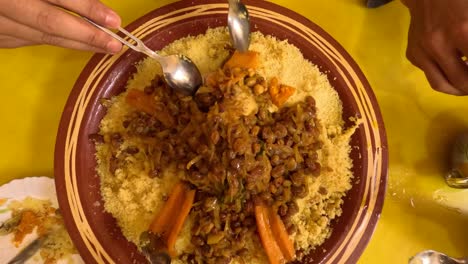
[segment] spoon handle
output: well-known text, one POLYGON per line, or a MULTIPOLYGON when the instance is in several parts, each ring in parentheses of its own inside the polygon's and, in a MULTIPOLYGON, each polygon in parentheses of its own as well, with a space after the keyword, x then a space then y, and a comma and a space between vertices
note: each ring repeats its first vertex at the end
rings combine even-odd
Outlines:
POLYGON ((33 256, 41 247, 45 239, 45 237, 38 237, 32 242, 18 253, 15 257, 8 262, 8 264, 21 264, 25 262, 33 256))
POLYGON ((159 60, 160 56, 155 52, 150 49, 144 44, 142 40, 139 39, 123 28, 119 27, 118 30, 127 36, 131 39, 136 43, 136 45, 131 43, 107 28, 104 27, 87 18, 82 16, 83 19, 89 23, 103 31, 130 48, 138 52, 144 53, 148 56, 159 60))
POLYGON ((106 27, 102 26, 90 19, 66 8, 54 5, 68 12, 73 15, 80 17, 92 25, 101 30, 128 47, 138 52, 140 52, 159 61, 161 60, 161 56, 152 50, 147 47, 140 39, 133 35, 122 27, 118 27, 118 30, 134 41, 137 44, 133 44, 118 35, 106 27))

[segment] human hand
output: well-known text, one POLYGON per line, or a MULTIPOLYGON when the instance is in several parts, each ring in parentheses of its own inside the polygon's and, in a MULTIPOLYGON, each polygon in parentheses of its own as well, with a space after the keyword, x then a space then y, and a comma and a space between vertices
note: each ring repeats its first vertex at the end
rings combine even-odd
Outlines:
POLYGON ((120 43, 105 33, 91 25, 82 19, 63 10, 60 7, 70 10, 88 18, 104 26, 111 28, 116 28, 120 26, 121 20, 117 14, 97 0, 0 0, 0 48, 11 48, 29 45, 47 44, 80 50, 86 50, 95 52, 110 53, 116 53, 120 51, 122 47, 120 43))
POLYGON ((468 56, 468 0, 405 0, 404 2, 410 10, 411 16, 411 21, 408 38, 407 58, 416 66, 423 70, 432 88, 438 91, 454 95, 468 95, 468 66, 466 62, 462 60, 462 56, 468 56))

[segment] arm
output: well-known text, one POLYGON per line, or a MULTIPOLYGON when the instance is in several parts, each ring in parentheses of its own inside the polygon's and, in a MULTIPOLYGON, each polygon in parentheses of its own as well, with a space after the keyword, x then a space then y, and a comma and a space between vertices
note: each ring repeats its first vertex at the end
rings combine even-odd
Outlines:
POLYGON ((463 56, 468 55, 468 1, 464 0, 401 0, 408 8, 411 14, 411 21, 408 38, 407 58, 416 66, 423 70, 432 88, 441 92, 456 95, 468 95, 468 66, 462 59, 463 56))
POLYGON ((0 48, 11 48, 29 45, 46 44, 81 50, 87 50, 96 52, 115 53, 121 50, 121 44, 105 33, 95 28, 80 18, 66 12, 61 7, 71 10, 99 23, 110 28, 115 28, 120 26, 121 20, 117 14, 97 0, 79 0, 75 1, 61 0, 0 0, 0 48))

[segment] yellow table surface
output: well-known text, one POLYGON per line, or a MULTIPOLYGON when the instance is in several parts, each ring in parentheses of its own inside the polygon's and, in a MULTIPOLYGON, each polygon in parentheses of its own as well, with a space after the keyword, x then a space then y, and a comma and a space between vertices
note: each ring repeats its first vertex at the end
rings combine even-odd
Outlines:
MULTIPOLYGON (((432 91, 422 72, 411 65, 405 58, 406 38, 410 15, 401 3, 394 2, 378 9, 366 9, 362 0, 276 0, 272 2, 291 9, 303 15, 323 28, 339 41, 357 62, 371 83, 381 108, 387 132, 390 152, 389 183, 383 213, 371 240, 359 263, 407 263, 408 258, 417 252, 429 248, 439 250, 455 256, 468 255, 468 221, 467 217, 441 207, 433 201, 432 196, 435 191, 445 186, 442 176, 447 170, 446 160, 449 144, 455 134, 468 130, 468 98, 448 96, 432 91)), ((0 51, 0 84, 1 88, 0 119, 0 185, 12 179, 36 175, 53 176, 53 160, 55 139, 61 113, 74 82, 92 54, 52 47, 42 46, 0 51)), ((108 0, 104 2, 114 8, 122 17, 124 26, 151 10, 175 1, 167 0, 153 0, 114 1, 108 0)))

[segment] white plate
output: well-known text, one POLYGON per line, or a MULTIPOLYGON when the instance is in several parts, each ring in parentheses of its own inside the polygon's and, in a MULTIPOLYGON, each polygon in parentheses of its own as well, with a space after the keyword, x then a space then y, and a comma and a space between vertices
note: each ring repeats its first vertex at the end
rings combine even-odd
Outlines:
MULTIPOLYGON (((44 177, 30 177, 22 179, 14 180, 4 185, 0 186, 0 198, 4 198, 8 199, 6 203, 0 206, 0 223, 11 217, 11 212, 4 209, 7 209, 9 203, 14 200, 23 200, 28 197, 45 200, 50 200, 53 207, 57 208, 58 206, 54 180, 52 178, 44 177)), ((12 242, 12 235, 0 236, 0 263, 8 263, 20 250, 26 246, 38 236, 35 234, 31 234, 26 236, 21 245, 17 249, 12 242)), ((58 263, 84 263, 79 255, 73 255, 70 259, 58 261, 58 263)), ((30 264, 43 263, 38 253, 26 262, 26 264, 30 264)))

